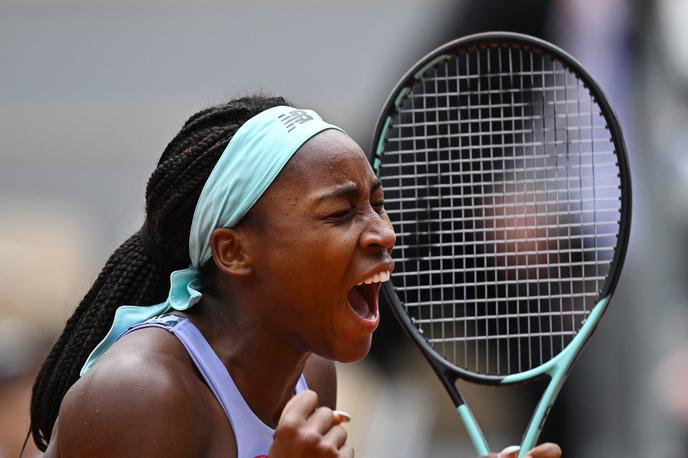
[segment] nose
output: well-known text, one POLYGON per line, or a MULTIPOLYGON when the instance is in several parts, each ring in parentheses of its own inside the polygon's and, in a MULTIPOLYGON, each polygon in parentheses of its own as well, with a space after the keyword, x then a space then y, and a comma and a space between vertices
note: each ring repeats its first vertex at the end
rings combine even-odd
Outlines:
POLYGON ((383 249, 389 252, 393 249, 396 237, 393 227, 386 213, 381 214, 371 209, 369 216, 366 220, 366 226, 361 235, 361 247, 365 250, 377 248, 383 249))

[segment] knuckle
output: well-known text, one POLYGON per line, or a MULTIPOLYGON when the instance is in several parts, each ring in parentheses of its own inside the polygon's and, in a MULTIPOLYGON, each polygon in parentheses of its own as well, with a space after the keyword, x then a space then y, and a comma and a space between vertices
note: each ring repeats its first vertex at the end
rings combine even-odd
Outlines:
POLYGON ((341 438, 342 442, 346 442, 348 438, 348 431, 343 427, 339 425, 335 425, 332 429, 335 434, 339 437, 341 438))
POLYGON ((316 452, 318 457, 327 458, 335 458, 339 456, 338 450, 334 446, 330 444, 326 444, 321 441, 316 448, 316 452))
POLYGON ((301 431, 300 437, 300 441, 306 445, 310 447, 318 447, 320 443, 321 439, 321 435, 315 431, 311 430, 301 431))
POLYGON ((324 406, 320 406, 322 407, 318 407, 315 412, 318 414, 323 414, 327 413, 333 416, 333 412, 331 408, 324 406))
POLYGON ((562 453, 561 448, 556 444, 549 444, 550 446, 550 452, 553 457, 560 457, 562 453))
POLYGON ((299 427, 298 423, 295 421, 290 419, 286 419, 280 423, 276 429, 274 434, 275 438, 292 437, 296 435, 299 427))
POLYGON ((302 392, 304 398, 312 402, 317 402, 319 398, 317 393, 315 391, 309 390, 305 390, 307 391, 302 392))

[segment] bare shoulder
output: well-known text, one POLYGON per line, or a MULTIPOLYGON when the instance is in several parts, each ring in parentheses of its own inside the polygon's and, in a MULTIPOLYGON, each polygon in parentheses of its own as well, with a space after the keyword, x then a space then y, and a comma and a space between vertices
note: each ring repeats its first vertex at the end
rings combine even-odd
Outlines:
POLYGON ((59 456, 79 457, 106 456, 174 457, 191 456, 204 456, 211 428, 205 410, 207 406, 188 358, 175 337, 160 329, 145 329, 128 335, 116 343, 89 372, 70 388, 61 405, 56 433, 59 456))
POLYGON ((335 363, 328 359, 312 354, 309 358, 304 369, 304 375, 308 384, 309 388, 317 393, 319 398, 320 404, 328 407, 332 409, 336 409, 337 391, 337 381, 335 363))

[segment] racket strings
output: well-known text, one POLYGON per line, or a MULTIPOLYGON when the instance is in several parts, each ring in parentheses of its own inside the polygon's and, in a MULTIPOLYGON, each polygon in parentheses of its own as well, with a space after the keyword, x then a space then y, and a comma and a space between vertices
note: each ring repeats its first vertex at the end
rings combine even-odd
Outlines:
POLYGON ((539 366, 561 351, 573 338, 596 301, 608 274, 618 238, 620 210, 620 184, 617 156, 601 110, 582 82, 561 63, 543 54, 513 47, 487 47, 460 52, 427 72, 402 102, 389 130, 379 175, 385 190, 385 206, 397 232, 393 283, 410 317, 433 348, 448 361, 471 372, 493 375, 507 375, 539 366))

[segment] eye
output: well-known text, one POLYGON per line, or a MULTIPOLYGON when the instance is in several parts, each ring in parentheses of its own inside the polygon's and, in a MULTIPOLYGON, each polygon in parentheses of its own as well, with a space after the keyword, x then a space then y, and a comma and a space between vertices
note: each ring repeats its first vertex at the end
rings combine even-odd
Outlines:
POLYGON ((379 200, 371 202, 371 205, 374 210, 379 213, 383 211, 384 211, 384 200, 379 200))
POLYGON ((351 207, 346 207, 348 208, 343 208, 328 214, 328 218, 333 219, 341 219, 346 217, 350 215, 351 211, 351 207))

